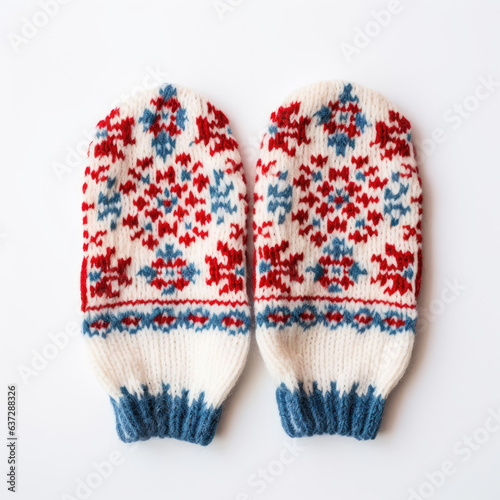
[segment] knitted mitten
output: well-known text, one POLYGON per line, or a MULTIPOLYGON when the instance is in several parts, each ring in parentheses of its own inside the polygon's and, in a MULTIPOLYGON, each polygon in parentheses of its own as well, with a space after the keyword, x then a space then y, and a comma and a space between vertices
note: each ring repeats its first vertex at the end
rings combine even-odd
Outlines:
POLYGON ((421 187, 410 132, 410 124, 393 105, 376 92, 343 82, 324 82, 299 90, 271 115, 270 126, 262 142, 255 187, 255 295, 258 344, 268 367, 277 383, 277 399, 283 427, 292 438, 326 433, 347 435, 362 439, 374 439, 379 428, 385 400, 406 369, 413 345, 421 270, 421 187))
POLYGON ((84 312, 83 333, 98 378, 111 397, 120 438, 127 442, 167 436, 204 445, 212 441, 221 412, 221 406, 243 368, 249 345, 249 313, 245 283, 246 191, 240 156, 226 116, 201 96, 185 88, 165 85, 135 97, 114 110, 98 124, 96 136, 89 149, 89 166, 85 171, 84 198, 84 255, 81 278, 82 308, 84 312))

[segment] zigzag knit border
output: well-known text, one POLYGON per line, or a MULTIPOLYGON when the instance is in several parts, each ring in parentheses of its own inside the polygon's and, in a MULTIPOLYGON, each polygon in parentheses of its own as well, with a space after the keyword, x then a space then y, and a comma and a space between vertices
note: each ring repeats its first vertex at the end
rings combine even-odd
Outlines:
POLYGON ((130 334, 134 334, 146 328, 165 333, 179 329, 190 330, 197 332, 213 329, 221 331, 230 335, 245 334, 249 331, 250 317, 247 311, 243 309, 236 309, 219 312, 214 312, 208 308, 201 306, 193 308, 156 307, 151 311, 147 311, 129 308, 119 312, 108 311, 88 316, 83 321, 83 333, 90 337, 97 335, 103 338, 113 332, 126 332, 130 334))
POLYGON ((351 302, 369 304, 380 304, 405 309, 416 309, 416 304, 405 304, 381 300, 373 299, 344 298, 327 296, 298 296, 273 295, 269 296, 265 296, 255 297, 255 302, 278 301, 296 302, 299 301, 305 302, 314 301, 323 301, 333 303, 342 303, 351 302))
POLYGON ((124 306, 146 305, 150 304, 167 305, 201 304, 206 305, 213 305, 237 307, 238 306, 248 306, 248 301, 223 301, 215 299, 171 299, 169 300, 154 299, 150 300, 134 300, 124 301, 107 304, 101 304, 94 306, 88 306, 82 312, 114 308, 124 306))
POLYGON ((307 304, 292 306, 281 305, 277 306, 267 305, 264 310, 256 314, 256 320, 259 327, 282 330, 293 325, 298 325, 305 331, 313 327, 322 326, 332 330, 347 326, 354 329, 360 334, 367 330, 376 328, 383 332, 394 334, 405 332, 415 332, 416 318, 401 311, 392 309, 385 311, 372 307, 347 307, 343 305, 324 303, 316 305, 307 304))

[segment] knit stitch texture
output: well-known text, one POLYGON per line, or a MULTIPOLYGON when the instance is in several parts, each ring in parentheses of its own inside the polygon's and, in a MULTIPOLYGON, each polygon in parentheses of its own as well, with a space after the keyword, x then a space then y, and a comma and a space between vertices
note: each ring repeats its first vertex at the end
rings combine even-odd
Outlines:
POLYGON ((243 367, 249 346, 248 330, 250 319, 246 289, 245 256, 247 204, 245 183, 240 156, 226 116, 203 97, 188 89, 166 84, 136 96, 116 108, 98 124, 95 139, 90 146, 83 193, 84 254, 81 277, 82 308, 84 312, 83 331, 91 360, 100 381, 110 396, 115 412, 119 437, 127 442, 147 439, 154 436, 175 438, 204 445, 209 444, 215 433, 223 402, 236 381, 243 367))
POLYGON ((352 436, 362 440, 375 438, 379 429, 385 400, 407 368, 413 346, 421 269, 421 187, 409 123, 393 104, 376 92, 346 82, 321 82, 299 90, 271 114, 268 130, 263 139, 258 163, 254 198, 255 280, 255 301, 258 345, 277 386, 277 399, 283 427, 291 437, 328 433, 352 436))

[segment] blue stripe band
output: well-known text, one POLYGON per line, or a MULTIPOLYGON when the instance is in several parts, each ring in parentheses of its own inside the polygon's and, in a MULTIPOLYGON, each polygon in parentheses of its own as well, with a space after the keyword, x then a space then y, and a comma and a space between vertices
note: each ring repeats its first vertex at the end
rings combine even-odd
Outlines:
POLYGON ((356 392, 357 385, 355 384, 350 392, 341 395, 332 381, 330 390, 325 393, 319 390, 316 381, 313 385, 313 390, 310 394, 305 391, 302 383, 299 384, 299 388, 292 392, 283 384, 277 389, 276 394, 282 425, 287 434, 292 437, 299 437, 325 434, 351 436, 361 440, 370 440, 375 438, 380 427, 385 400, 380 396, 374 396, 375 388, 371 385, 366 394, 360 396, 356 392))
POLYGON ((416 318, 409 315, 407 310, 392 308, 385 311, 378 307, 358 306, 349 306, 333 303, 323 303, 316 305, 309 303, 304 303, 294 306, 278 305, 280 306, 266 305, 264 310, 256 315, 256 320, 259 327, 270 328, 281 330, 294 325, 298 325, 304 330, 319 326, 333 330, 343 327, 350 327, 361 333, 374 328, 392 334, 407 332, 415 333, 416 318))
POLYGON ((220 312, 215 312, 211 309, 203 306, 182 308, 165 306, 163 307, 155 307, 151 312, 135 309, 127 309, 118 311, 110 310, 103 312, 88 314, 84 319, 82 329, 83 333, 90 336, 98 335, 104 338, 112 332, 116 331, 134 334, 143 329, 148 328, 165 333, 179 329, 197 331, 202 331, 214 329, 222 331, 230 335, 245 334, 249 331, 250 317, 247 309, 232 309, 220 312))
POLYGON ((115 414, 117 432, 121 440, 127 443, 146 440, 152 437, 168 437, 206 446, 211 442, 214 436, 221 413, 223 407, 215 408, 207 406, 203 391, 196 400, 189 401, 189 390, 184 390, 181 396, 172 396, 169 392, 169 385, 163 385, 163 392, 156 396, 149 394, 147 386, 143 386, 144 394, 139 397, 129 393, 125 387, 120 388, 123 395, 118 401, 111 399, 115 414))

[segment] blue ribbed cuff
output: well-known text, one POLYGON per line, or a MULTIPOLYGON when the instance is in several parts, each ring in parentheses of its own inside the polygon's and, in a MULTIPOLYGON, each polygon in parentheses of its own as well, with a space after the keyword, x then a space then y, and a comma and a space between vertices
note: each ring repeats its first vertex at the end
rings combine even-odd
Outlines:
POLYGON ((369 440, 375 438, 380 427, 385 400, 380 396, 375 396, 375 388, 370 385, 366 394, 360 396, 356 393, 357 385, 356 383, 350 392, 340 395, 335 383, 331 383, 330 391, 324 392, 320 391, 315 381, 311 394, 305 391, 302 383, 292 392, 283 384, 277 389, 276 394, 282 425, 287 434, 292 437, 299 437, 325 434, 351 436, 359 440, 369 440))
POLYGON ((168 393, 170 385, 163 385, 163 392, 155 396, 149 394, 147 386, 143 386, 144 393, 140 396, 130 394, 125 387, 120 388, 123 395, 118 401, 111 399, 116 418, 116 424, 117 432, 121 440, 128 443, 147 440, 152 437, 169 437, 205 446, 211 442, 215 434, 222 408, 208 407, 204 399, 205 395, 201 393, 198 398, 190 401, 188 390, 184 390, 181 396, 173 396, 168 393))

